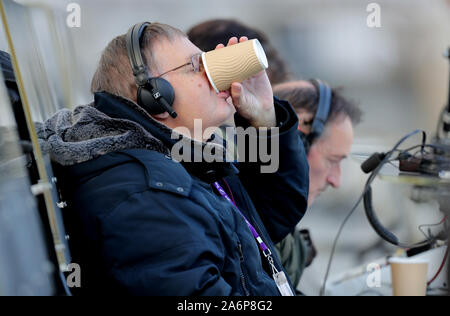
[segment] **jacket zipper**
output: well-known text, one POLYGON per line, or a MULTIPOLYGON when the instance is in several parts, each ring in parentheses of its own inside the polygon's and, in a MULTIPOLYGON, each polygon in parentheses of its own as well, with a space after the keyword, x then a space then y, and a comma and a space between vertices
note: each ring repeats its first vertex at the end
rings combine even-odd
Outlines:
POLYGON ((244 290, 245 296, 250 296, 250 293, 248 289, 247 284, 243 270, 244 268, 244 259, 243 255, 242 246, 240 242, 238 242, 238 248, 240 259, 240 268, 241 266, 240 272, 241 284, 244 290))

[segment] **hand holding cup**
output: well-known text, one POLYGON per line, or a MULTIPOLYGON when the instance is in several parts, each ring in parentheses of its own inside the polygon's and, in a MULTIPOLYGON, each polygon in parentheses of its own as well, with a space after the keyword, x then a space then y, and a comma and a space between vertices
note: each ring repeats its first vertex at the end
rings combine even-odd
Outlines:
POLYGON ((221 91, 230 90, 231 97, 236 110, 240 115, 248 120, 253 127, 272 127, 276 126, 276 121, 272 89, 265 70, 268 66, 266 57, 258 40, 250 40, 246 37, 240 37, 238 45, 238 39, 234 37, 229 40, 226 49, 223 44, 218 44, 215 50, 205 53, 202 56, 204 66, 211 84, 216 91, 221 91))

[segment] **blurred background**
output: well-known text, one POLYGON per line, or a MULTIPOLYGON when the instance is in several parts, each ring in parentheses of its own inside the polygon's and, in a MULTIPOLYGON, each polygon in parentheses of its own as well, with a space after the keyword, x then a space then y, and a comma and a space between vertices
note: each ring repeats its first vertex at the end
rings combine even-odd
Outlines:
MULTIPOLYGON (((91 79, 103 49, 112 38, 126 32, 135 22, 148 21, 167 23, 184 31, 201 22, 214 18, 232 18, 263 31, 285 60, 296 78, 320 78, 335 86, 343 87, 344 95, 360 104, 364 112, 363 122, 356 128, 356 137, 352 152, 363 153, 389 149, 404 135, 418 127, 434 135, 440 111, 447 101, 448 87, 448 61, 441 56, 450 44, 450 0, 382 0, 378 1, 352 0, 229 0, 225 1, 207 0, 116 0, 40 1, 22 0, 16 2, 32 8, 26 18, 32 33, 28 41, 35 51, 22 46, 21 54, 39 55, 39 62, 26 68, 40 68, 40 73, 29 73, 30 78, 39 78, 46 92, 34 97, 48 106, 33 109, 33 119, 38 121, 46 118, 59 108, 88 103, 93 99, 89 89, 91 79), (66 26, 67 4, 78 3, 81 10, 81 27, 66 26), (381 26, 372 28, 367 25, 367 6, 373 1, 380 6, 381 26)), ((326 191, 309 210, 299 227, 309 228, 319 254, 312 266, 305 271, 299 289, 309 295, 317 295, 322 283, 332 244, 339 226, 361 193, 367 177, 360 171, 360 161, 350 157, 343 165, 343 180, 341 189, 326 191)), ((423 237, 417 227, 421 224, 438 222, 442 217, 435 202, 417 204, 408 199, 409 187, 377 180, 374 185, 374 203, 382 222, 404 240, 415 241, 423 237)), ((331 271, 331 280, 348 270, 395 252, 394 248, 381 241, 369 225, 361 207, 348 223, 339 243, 331 271)), ((9 51, 4 31, 0 26, 0 50, 9 51)), ((5 108, 0 106, 0 119, 7 116, 5 108)), ((3 119, 0 124, 9 125, 3 119)))

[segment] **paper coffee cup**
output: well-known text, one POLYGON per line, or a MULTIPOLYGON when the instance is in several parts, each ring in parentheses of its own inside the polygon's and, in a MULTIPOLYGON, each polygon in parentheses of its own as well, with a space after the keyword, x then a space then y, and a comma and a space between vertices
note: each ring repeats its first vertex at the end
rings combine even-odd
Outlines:
POLYGON ((211 85, 216 92, 228 90, 233 82, 241 82, 267 68, 268 64, 267 58, 263 49, 260 43, 257 39, 253 39, 244 42, 207 52, 202 54, 202 62, 211 85))
POLYGON ((396 296, 426 296, 427 286, 428 262, 424 260, 405 258, 391 258, 389 261, 391 268, 392 279, 393 295, 396 296))

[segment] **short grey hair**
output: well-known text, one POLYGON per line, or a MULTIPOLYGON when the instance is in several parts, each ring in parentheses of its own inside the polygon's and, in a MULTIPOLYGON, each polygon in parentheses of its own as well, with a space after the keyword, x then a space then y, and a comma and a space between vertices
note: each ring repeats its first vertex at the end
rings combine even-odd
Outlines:
MULTIPOLYGON (((103 91, 123 97, 136 102, 137 89, 134 76, 132 70, 129 59, 126 44, 126 33, 115 38, 107 45, 102 54, 97 68, 91 83, 91 92, 94 93, 103 91)), ((187 37, 182 31, 166 24, 158 23, 152 23, 145 29, 142 40, 141 49, 141 53, 150 74, 154 73, 154 69, 157 68, 157 62, 155 59, 151 48, 154 42, 163 38, 173 42, 176 38, 187 37)))

